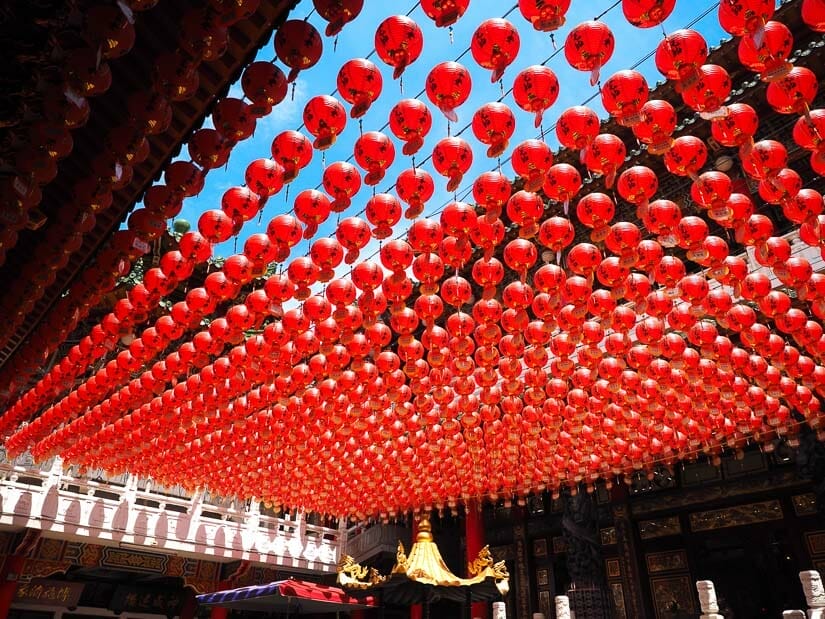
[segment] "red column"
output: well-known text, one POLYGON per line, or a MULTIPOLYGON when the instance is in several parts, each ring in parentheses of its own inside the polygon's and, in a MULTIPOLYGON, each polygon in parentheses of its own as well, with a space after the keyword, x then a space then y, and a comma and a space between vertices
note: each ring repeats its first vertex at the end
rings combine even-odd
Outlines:
POLYGON ((179 619, 195 619, 198 606, 194 590, 189 587, 185 588, 186 597, 179 613, 179 619))
MULTIPOLYGON (((213 606, 211 610, 210 619, 228 619, 229 613, 229 609, 223 607, 213 606)), ((220 591, 231 588, 231 582, 227 580, 223 580, 218 582, 218 590, 220 591)))
POLYGON ((12 602, 14 598, 20 577, 25 561, 25 557, 20 555, 8 555, 3 563, 0 573, 0 617, 4 617, 8 616, 12 602))
MULTIPOLYGON (((469 563, 475 559, 485 544, 482 518, 479 504, 476 499, 472 499, 465 505, 465 529, 467 562, 469 563)), ((476 602, 471 605, 471 618, 487 619, 488 615, 487 603, 482 602, 476 602)))
MULTIPOLYGON (((415 604, 410 607, 410 619, 423 619, 423 608, 421 604, 415 604)), ((412 538, 411 544, 415 544, 418 531, 418 521, 417 516, 413 515, 412 538)))

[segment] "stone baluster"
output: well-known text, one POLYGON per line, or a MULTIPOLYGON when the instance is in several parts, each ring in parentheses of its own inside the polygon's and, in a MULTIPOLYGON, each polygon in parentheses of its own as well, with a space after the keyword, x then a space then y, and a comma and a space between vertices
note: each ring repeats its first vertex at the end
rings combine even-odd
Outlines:
POLYGON ((807 612, 808 619, 825 619, 825 587, 818 571, 814 570, 800 572, 799 576, 809 609, 807 612))
POLYGON ((492 619, 507 619, 506 606, 504 602, 493 602, 493 608, 492 619))
POLYGON ((702 614, 700 615, 700 619, 724 619, 723 615, 718 613, 719 609, 714 585, 712 581, 704 580, 696 583, 702 614))
POLYGON ((568 596, 555 596, 555 603, 556 619, 571 619, 570 601, 568 596))

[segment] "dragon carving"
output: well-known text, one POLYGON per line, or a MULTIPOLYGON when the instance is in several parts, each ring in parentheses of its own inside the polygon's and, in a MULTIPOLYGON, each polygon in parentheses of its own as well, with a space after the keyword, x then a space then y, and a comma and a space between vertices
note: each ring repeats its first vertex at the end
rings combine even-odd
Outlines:
POLYGON ((338 582, 343 585, 354 588, 367 588, 383 582, 386 578, 379 574, 376 568, 363 566, 355 562, 352 556, 344 554, 338 566, 338 582))

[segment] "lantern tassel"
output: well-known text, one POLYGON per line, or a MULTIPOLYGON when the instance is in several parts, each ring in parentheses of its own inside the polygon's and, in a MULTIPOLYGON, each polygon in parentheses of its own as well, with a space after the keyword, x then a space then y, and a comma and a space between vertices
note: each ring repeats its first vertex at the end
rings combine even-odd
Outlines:
POLYGON ((599 81, 600 77, 600 67, 596 67, 591 71, 590 78, 590 84, 591 86, 595 86, 599 81))

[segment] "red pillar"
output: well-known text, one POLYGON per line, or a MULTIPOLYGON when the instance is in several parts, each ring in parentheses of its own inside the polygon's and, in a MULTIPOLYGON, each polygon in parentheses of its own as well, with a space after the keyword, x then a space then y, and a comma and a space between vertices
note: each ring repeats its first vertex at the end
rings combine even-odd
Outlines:
MULTIPOLYGON (((479 504, 476 499, 472 499, 465 505, 465 515, 466 559, 468 563, 475 559, 485 544, 482 518, 479 504)), ((487 619, 488 613, 487 604, 483 602, 476 602, 471 605, 471 618, 487 619)))
POLYGON ((20 555, 8 555, 3 563, 0 573, 0 617, 7 617, 16 592, 20 576, 24 567, 25 557, 20 555))
MULTIPOLYGON (((229 609, 223 607, 213 606, 211 610, 210 619, 228 619, 229 615, 229 609)), ((218 590, 222 591, 231 587, 231 582, 227 580, 223 580, 218 582, 218 590)))
MULTIPOLYGON (((423 608, 421 604, 415 604, 410 607, 410 619, 423 619, 423 608)), ((412 544, 415 544, 418 531, 418 521, 417 516, 413 515, 412 538, 412 544)))
POLYGON ((188 587, 185 590, 186 596, 179 613, 179 619, 195 619, 198 606, 194 590, 188 587))

